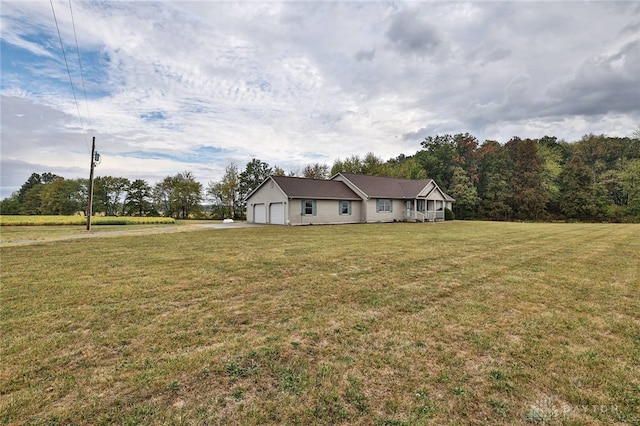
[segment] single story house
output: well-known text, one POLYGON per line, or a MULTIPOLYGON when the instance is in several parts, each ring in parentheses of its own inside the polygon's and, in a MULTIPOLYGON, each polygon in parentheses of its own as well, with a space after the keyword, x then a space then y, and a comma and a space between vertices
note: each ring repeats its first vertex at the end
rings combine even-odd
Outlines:
POLYGON ((450 208, 455 200, 443 192, 432 179, 416 180, 363 175, 347 173, 337 173, 328 180, 324 180, 281 176, 270 176, 246 197, 248 222, 287 225, 361 223, 404 221, 429 221, 444 220, 444 208, 450 208))

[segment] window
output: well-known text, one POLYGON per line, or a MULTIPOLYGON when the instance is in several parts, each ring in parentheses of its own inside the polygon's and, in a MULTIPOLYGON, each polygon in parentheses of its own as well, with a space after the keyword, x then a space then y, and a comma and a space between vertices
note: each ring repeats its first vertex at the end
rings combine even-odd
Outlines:
POLYGON ((303 200, 302 203, 302 215, 316 215, 316 201, 314 200, 303 200))
POLYGON ((378 199, 376 208, 377 207, 376 211, 379 212, 392 212, 392 201, 389 199, 378 199))
POLYGON ((339 201, 339 214, 342 215, 351 215, 351 201, 347 201, 341 200, 343 201, 339 201))

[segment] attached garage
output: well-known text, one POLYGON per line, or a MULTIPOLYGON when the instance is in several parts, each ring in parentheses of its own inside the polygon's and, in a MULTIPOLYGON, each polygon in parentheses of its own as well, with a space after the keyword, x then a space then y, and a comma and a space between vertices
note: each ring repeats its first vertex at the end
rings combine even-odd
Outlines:
POLYGON ((265 204, 255 204, 253 207, 253 222, 258 223, 266 223, 266 211, 265 204))
POLYGON ((285 216, 284 203, 271 203, 269 209, 269 223, 274 224, 285 225, 285 216))

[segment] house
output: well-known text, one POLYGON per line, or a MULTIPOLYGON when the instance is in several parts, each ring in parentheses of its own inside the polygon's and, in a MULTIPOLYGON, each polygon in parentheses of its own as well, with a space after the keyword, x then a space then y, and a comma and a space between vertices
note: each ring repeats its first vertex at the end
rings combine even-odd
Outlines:
POLYGON ((279 176, 270 176, 246 197, 248 222, 288 225, 390 222, 401 221, 429 221, 444 220, 444 208, 450 208, 454 199, 444 193, 432 179, 420 180, 404 179, 343 173, 337 173, 328 180, 324 180, 279 176))

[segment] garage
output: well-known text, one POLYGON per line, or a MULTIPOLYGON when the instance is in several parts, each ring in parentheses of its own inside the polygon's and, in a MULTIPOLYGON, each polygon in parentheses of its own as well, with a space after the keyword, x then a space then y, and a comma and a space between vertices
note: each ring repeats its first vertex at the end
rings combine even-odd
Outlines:
POLYGON ((256 223, 266 223, 266 211, 265 204, 255 204, 253 207, 253 221, 256 223))
POLYGON ((274 224, 285 225, 284 204, 282 203, 275 203, 270 205, 269 212, 269 223, 274 224))

